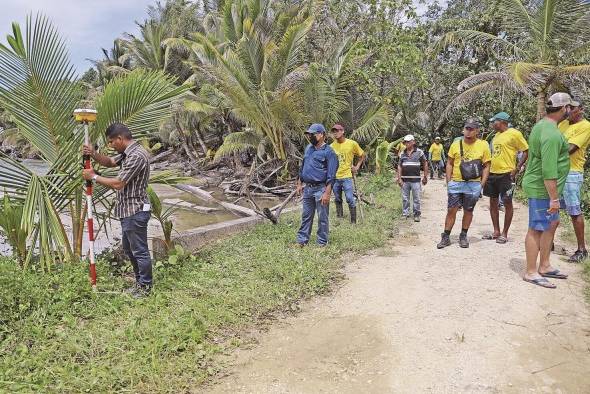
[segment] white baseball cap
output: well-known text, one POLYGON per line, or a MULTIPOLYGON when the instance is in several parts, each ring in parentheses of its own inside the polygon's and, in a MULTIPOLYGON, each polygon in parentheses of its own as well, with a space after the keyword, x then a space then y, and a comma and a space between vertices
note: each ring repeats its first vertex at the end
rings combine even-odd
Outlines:
POLYGON ((569 105, 576 107, 580 105, 580 103, 576 101, 572 100, 571 96, 567 93, 562 92, 558 92, 553 94, 549 99, 547 103, 547 107, 555 108, 559 108, 564 106, 569 105))
POLYGON ((409 134, 405 136, 404 136, 403 140, 404 142, 413 141, 415 140, 414 136, 410 134, 409 134))

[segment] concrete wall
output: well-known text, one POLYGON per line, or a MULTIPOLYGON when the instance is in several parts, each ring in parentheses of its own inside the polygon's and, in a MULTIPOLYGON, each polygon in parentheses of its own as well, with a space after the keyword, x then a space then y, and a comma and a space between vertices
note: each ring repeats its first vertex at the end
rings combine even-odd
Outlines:
MULTIPOLYGON (((180 245, 187 251, 195 251, 201 248, 211 242, 248 229, 264 221, 271 223, 267 219, 257 216, 251 216, 209 225, 208 225, 185 231, 172 238, 173 243, 180 245)), ((152 238, 152 251, 155 259, 163 258, 166 254, 165 244, 161 238, 152 238)), ((283 214, 300 209, 300 207, 291 207, 283 210, 283 214)))

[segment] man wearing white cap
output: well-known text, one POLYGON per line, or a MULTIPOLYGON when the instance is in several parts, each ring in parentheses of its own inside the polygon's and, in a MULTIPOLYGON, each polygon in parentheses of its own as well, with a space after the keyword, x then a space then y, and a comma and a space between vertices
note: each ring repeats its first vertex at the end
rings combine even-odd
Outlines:
POLYGON ((557 93, 552 95, 546 105, 547 115, 534 126, 528 140, 529 148, 529 158, 522 184, 524 190, 528 198, 529 212, 529 227, 525 240, 525 246, 527 265, 523 280, 536 285, 547 288, 556 288, 547 278, 566 279, 567 275, 552 267, 549 260, 555 232, 559 224, 560 197, 563 192, 566 180, 570 167, 570 161, 567 142, 556 125, 568 116, 572 106, 571 97, 566 93, 557 93), (539 264, 537 269, 537 258, 539 258, 539 264))
POLYGON ((585 242, 584 216, 581 209, 581 192, 584 180, 584 167, 586 160, 586 151, 590 144, 590 122, 584 118, 584 113, 583 106, 578 101, 572 101, 572 109, 567 119, 562 121, 558 126, 569 144, 570 164, 570 170, 565 185, 563 195, 563 201, 568 215, 570 215, 577 241, 577 251, 567 260, 570 262, 579 263, 588 257, 585 242))
POLYGON ((404 137, 403 142, 406 148, 400 155, 397 174, 397 182, 402 189, 402 212, 404 217, 407 218, 410 216, 410 195, 412 193, 414 221, 419 223, 421 214, 420 205, 421 184, 420 180, 425 186, 428 180, 428 167, 426 157, 423 151, 415 147, 415 140, 413 135, 409 134, 404 137), (421 176, 421 166, 424 172, 423 178, 421 176))

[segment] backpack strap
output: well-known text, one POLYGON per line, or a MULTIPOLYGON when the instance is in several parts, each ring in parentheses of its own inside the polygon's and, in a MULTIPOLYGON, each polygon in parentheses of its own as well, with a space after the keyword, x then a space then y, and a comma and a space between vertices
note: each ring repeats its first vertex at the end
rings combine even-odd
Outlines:
POLYGON ((463 145, 462 141, 464 140, 460 139, 459 142, 460 140, 460 156, 462 161, 463 159, 464 153, 463 149, 463 145))

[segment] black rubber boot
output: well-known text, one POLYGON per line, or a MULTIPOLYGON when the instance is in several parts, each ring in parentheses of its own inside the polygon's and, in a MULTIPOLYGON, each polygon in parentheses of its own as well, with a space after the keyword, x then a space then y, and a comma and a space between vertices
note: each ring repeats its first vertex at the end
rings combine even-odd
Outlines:
POLYGON ((342 218, 343 216, 343 206, 342 202, 336 202, 336 215, 337 217, 342 218))
POLYGON ((357 220, 357 215, 356 207, 349 207, 350 215, 350 220, 352 224, 356 224, 357 220))

